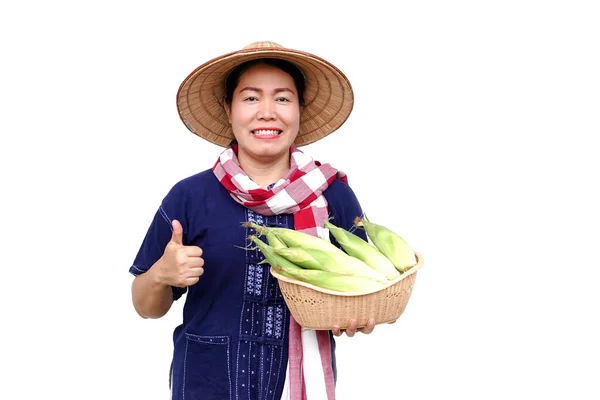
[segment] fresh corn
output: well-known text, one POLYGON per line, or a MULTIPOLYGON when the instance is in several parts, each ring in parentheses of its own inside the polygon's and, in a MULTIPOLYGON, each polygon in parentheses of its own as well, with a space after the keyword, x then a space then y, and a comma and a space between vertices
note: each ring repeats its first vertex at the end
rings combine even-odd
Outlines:
MULTIPOLYGON (((285 258, 275 253, 275 249, 260 239, 255 235, 250 235, 248 239, 255 243, 265 258, 264 262, 265 261, 275 268, 279 265, 282 265, 286 267, 286 271, 293 269, 302 269, 285 258)), ((291 277, 285 273, 286 276, 291 277)))
POLYGON ((319 270, 299 269, 288 268, 287 266, 279 265, 275 268, 280 274, 287 274, 298 280, 323 288, 341 292, 364 292, 381 289, 385 286, 381 283, 371 279, 352 275, 342 275, 326 271, 319 270))
MULTIPOLYGON (((305 249, 297 247, 287 247, 281 248, 274 249, 274 252, 292 262, 300 267, 307 269, 318 269, 323 270, 323 265, 317 260, 309 253, 305 249)), ((338 272, 336 271, 329 271, 332 272, 338 272)), ((341 265, 340 268, 344 268, 341 265)))
POLYGON ((343 252, 335 253, 312 248, 289 248, 287 249, 277 249, 276 253, 282 256, 298 266, 310 269, 316 269, 341 274, 359 276, 372 279, 382 283, 387 283, 388 279, 382 274, 371 268, 364 262, 343 252))
POLYGON ((378 250, 386 256, 394 265, 397 270, 401 273, 405 272, 413 266, 417 264, 416 256, 413 250, 404 239, 394 232, 383 226, 368 221, 365 215, 365 218, 356 217, 353 225, 364 228, 369 238, 378 250))
POLYGON ((316 236, 292 229, 280 227, 270 227, 262 226, 252 222, 244 222, 242 226, 254 228, 260 235, 265 235, 270 232, 274 234, 279 239, 288 247, 292 247, 313 248, 335 253, 345 254, 343 251, 328 241, 316 236))
POLYGON ((265 232, 266 239, 267 238, 268 245, 275 249, 287 248, 286 244, 279 239, 271 230, 269 230, 265 232))
POLYGON ((391 261, 381 252, 375 247, 358 236, 327 221, 326 220, 325 225, 337 241, 349 255, 361 260, 373 269, 384 275, 387 279, 392 280, 398 277, 400 274, 391 261))
POLYGON ((262 226, 252 222, 247 222, 242 225, 255 229, 257 233, 248 237, 266 257, 261 263, 269 263, 274 269, 284 276, 310 283, 323 288, 339 291, 365 292, 385 287, 389 282, 416 264, 415 253, 401 237, 385 227, 370 222, 366 219, 356 218, 353 225, 364 228, 371 243, 362 238, 327 221, 323 227, 327 228, 342 248, 342 250, 327 240, 288 228, 262 226), (266 237, 266 242, 258 238, 262 235, 266 237))

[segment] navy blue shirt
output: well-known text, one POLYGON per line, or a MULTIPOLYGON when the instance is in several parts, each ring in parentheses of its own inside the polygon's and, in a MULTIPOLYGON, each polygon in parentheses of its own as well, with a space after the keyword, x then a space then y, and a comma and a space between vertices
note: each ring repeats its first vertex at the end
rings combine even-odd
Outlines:
MULTIPOLYGON (((262 216, 235 202, 210 169, 177 182, 165 197, 157 211, 130 270, 135 276, 145 272, 161 257, 172 235, 171 220, 176 219, 183 225, 183 244, 197 246, 203 249, 204 273, 196 284, 185 289, 172 287, 175 301, 186 293, 182 324, 176 327, 173 334, 174 348, 172 367, 172 384, 173 400, 194 399, 237 400, 280 399, 285 379, 288 351, 289 313, 276 281, 269 272, 269 265, 261 262, 264 258, 260 252, 249 245, 248 236, 255 231, 241 226, 244 221, 252 221, 262 225, 294 228, 293 215, 262 216)), ((350 231, 355 217, 362 216, 362 210, 350 186, 336 179, 323 194, 327 201, 332 223, 350 231)), ((363 230, 356 230, 356 234, 367 240, 363 230)), ((336 345, 330 334, 333 353, 336 345)), ((335 354, 332 353, 333 365, 335 371, 335 354)))

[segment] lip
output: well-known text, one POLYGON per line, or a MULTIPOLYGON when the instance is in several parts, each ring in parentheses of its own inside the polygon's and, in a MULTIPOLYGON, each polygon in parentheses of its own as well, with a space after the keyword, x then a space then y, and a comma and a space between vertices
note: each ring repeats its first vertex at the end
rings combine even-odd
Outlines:
POLYGON ((271 140, 278 139, 279 137, 279 135, 262 135, 258 136, 252 136, 256 139, 261 140, 271 140))

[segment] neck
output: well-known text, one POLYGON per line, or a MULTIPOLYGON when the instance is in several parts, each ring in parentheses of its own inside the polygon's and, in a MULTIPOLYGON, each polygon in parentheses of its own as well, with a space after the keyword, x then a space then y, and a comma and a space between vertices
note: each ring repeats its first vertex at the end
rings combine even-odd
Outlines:
POLYGON ((289 151, 285 156, 273 159, 261 159, 255 158, 244 152, 238 152, 238 160, 245 173, 258 185, 266 189, 271 184, 279 180, 289 171, 290 165, 289 151))

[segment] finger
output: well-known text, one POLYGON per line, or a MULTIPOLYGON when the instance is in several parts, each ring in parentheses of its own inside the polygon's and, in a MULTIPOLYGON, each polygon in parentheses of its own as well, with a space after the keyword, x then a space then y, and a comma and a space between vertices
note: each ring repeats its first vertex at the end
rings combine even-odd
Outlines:
POLYGON ((179 221, 174 219, 173 221, 172 219, 172 236, 171 241, 177 244, 183 245, 182 241, 183 231, 182 225, 181 225, 179 221))
POLYGON ((186 262, 184 267, 191 268, 202 268, 204 265, 204 259, 200 257, 190 257, 192 258, 188 258, 186 262))
POLYGON ((202 268, 192 268, 187 271, 185 278, 183 280, 185 286, 190 286, 197 283, 198 282, 200 277, 204 274, 204 269, 202 268))
POLYGON ((199 277, 189 277, 184 280, 184 286, 186 287, 191 286, 195 284, 199 281, 199 277))
POLYGON ((203 253, 203 251, 200 247, 196 246, 184 246, 184 250, 186 255, 189 257, 201 257, 203 253))
POLYGON ((371 318, 372 319, 369 319, 366 326, 360 330, 364 334, 368 334, 372 333, 375 327, 375 320, 371 318))
POLYGON ((340 327, 338 325, 334 325, 332 331, 332 333, 336 336, 341 336, 342 333, 340 327))
POLYGON ((200 267, 193 267, 189 269, 187 274, 186 275, 190 277, 197 277, 201 276, 204 272, 204 268, 200 267))
POLYGON ((357 328, 357 320, 355 319, 351 319, 350 321, 349 319, 348 325, 346 329, 346 334, 348 337, 352 337, 356 334, 357 328))

